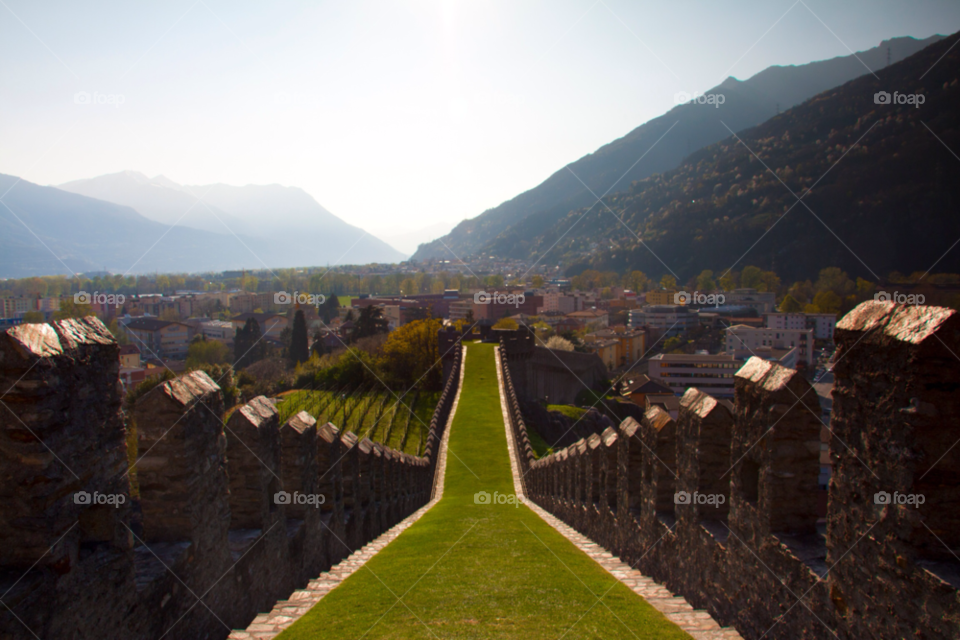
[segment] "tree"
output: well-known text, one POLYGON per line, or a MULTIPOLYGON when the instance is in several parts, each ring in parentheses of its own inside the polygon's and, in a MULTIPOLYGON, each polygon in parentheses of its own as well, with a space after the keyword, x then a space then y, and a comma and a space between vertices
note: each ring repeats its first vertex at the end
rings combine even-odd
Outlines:
POLYGON ((201 340, 195 340, 191 342, 188 348, 186 363, 187 368, 193 370, 201 367, 205 365, 216 365, 228 363, 229 355, 229 349, 225 344, 212 340, 207 340, 201 336, 201 340))
POLYGON ((362 338, 389 332, 389 321, 383 317, 383 309, 375 305, 368 305, 361 310, 353 331, 351 335, 351 341, 354 342, 362 338))
POLYGON ((325 302, 318 307, 318 314, 325 324, 329 324, 338 314, 338 310, 341 306, 338 298, 336 294, 332 293, 329 297, 325 298, 325 302))
POLYGON ((818 309, 817 313, 839 313, 842 301, 840 297, 834 291, 821 291, 814 296, 812 305, 818 309))
POLYGON ((516 321, 509 317, 503 317, 494 324, 492 328, 495 329, 513 330, 517 330, 519 325, 516 321))
POLYGON ((328 351, 325 344, 323 331, 322 333, 319 329, 316 329, 313 335, 313 343, 311 347, 311 353, 315 354, 319 357, 325 355, 328 351))
POLYGON ((289 354, 290 362, 294 365, 307 361, 309 357, 308 337, 306 323, 304 314, 302 310, 298 309, 294 318, 289 354))
POLYGON ((261 339, 262 335, 259 324, 256 319, 251 317, 247 319, 244 327, 237 330, 234 340, 235 352, 235 368, 240 369, 244 368, 262 359, 265 349, 261 339))
POLYGON ((94 314, 89 305, 75 303, 71 298, 65 298, 60 301, 59 310, 55 311, 53 315, 53 320, 60 320, 74 318, 80 318, 94 314))
POLYGON ((802 311, 803 307, 793 296, 788 293, 782 301, 779 307, 779 311, 782 313, 797 313, 802 311))
POLYGON ((545 343, 546 348, 555 350, 572 351, 574 350, 574 344, 569 340, 557 335, 553 335, 545 343))
POLYGON ((426 319, 409 322, 390 334, 383 346, 378 364, 386 383, 393 389, 406 389, 412 384, 423 390, 440 390, 442 386, 442 373, 443 367, 439 365, 440 356, 438 334, 443 325, 441 319, 426 319))
POLYGON ((543 277, 538 274, 533 276, 532 280, 532 284, 534 288, 538 289, 543 288, 545 282, 543 277))
POLYGON ((24 313, 22 320, 26 324, 38 324, 44 322, 44 314, 39 311, 28 311, 24 313))
POLYGON ((660 281, 660 285, 662 289, 667 290, 675 290, 677 287, 677 281, 675 277, 671 275, 667 274, 662 277, 660 281))
POLYGON ((728 272, 722 276, 719 281, 720 288, 724 291, 732 291, 737 288, 737 280, 735 275, 731 272, 728 272))
POLYGON ((746 266, 743 270, 740 276, 740 286, 744 288, 752 288, 756 289, 760 287, 761 283, 762 270, 755 266, 746 266))
POLYGON ((709 270, 703 270, 696 280, 696 291, 709 292, 716 290, 716 283, 713 277, 713 271, 709 270))

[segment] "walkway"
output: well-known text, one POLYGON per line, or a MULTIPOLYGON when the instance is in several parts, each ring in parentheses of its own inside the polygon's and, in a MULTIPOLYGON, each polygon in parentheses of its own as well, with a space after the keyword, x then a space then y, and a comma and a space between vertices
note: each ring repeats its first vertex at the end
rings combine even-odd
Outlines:
POLYGON ((543 638, 553 640, 560 638, 690 638, 679 628, 525 506, 493 503, 503 496, 513 496, 514 491, 492 345, 469 344, 465 363, 464 384, 450 431, 443 497, 437 504, 323 598, 313 608, 278 637, 282 640, 329 638, 393 638, 400 639, 459 638, 543 638), (491 504, 476 504, 475 495, 489 494, 491 504))

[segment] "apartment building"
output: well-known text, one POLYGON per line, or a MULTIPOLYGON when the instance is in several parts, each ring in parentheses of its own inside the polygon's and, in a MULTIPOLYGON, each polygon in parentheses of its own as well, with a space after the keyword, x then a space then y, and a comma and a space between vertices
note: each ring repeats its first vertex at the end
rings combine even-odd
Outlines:
POLYGON ((835 314, 826 313, 820 314, 792 313, 769 313, 764 315, 765 327, 770 329, 785 330, 801 330, 808 329, 813 330, 815 339, 832 341, 837 320, 835 314))
MULTIPOLYGON (((642 357, 646 349, 646 332, 627 330, 621 325, 617 327, 605 329, 586 334, 583 339, 584 343, 589 347, 611 341, 617 342, 616 351, 612 366, 608 365, 608 370, 634 363, 642 357)), ((604 359, 603 354, 600 359, 604 359)))
POLYGON ((775 311, 776 301, 774 292, 759 292, 755 289, 751 288, 741 288, 728 292, 721 292, 724 297, 724 304, 729 306, 738 307, 748 307, 756 310, 758 314, 771 313, 775 311))
POLYGON ((662 306, 663 305, 676 305, 676 298, 677 290, 666 290, 664 291, 650 291, 645 293, 645 303, 648 305, 662 306))
POLYGON ((752 355, 771 359, 764 354, 760 354, 759 350, 768 348, 785 352, 778 357, 775 352, 771 352, 771 356, 776 357, 779 362, 792 348, 797 350, 795 366, 803 361, 808 365, 813 364, 814 333, 811 329, 778 329, 749 327, 744 325, 735 325, 728 328, 725 332, 725 352, 744 361, 752 355))
POLYGON ((706 354, 662 353, 650 358, 647 374, 650 378, 667 386, 677 395, 683 395, 691 386, 713 396, 726 397, 733 397, 733 377, 743 363, 728 354, 710 355, 706 354))
POLYGON ((712 355, 704 354, 659 354, 649 359, 648 376, 670 388, 677 395, 681 395, 691 386, 711 395, 721 397, 732 397, 734 393, 734 376, 742 364, 734 356, 727 354, 712 355))
POLYGON ((217 320, 208 320, 200 323, 198 328, 205 338, 214 340, 225 344, 233 342, 235 336, 236 328, 233 322, 217 320))
POLYGON ((154 356, 163 359, 172 359, 181 360, 186 358, 191 331, 189 326, 184 323, 165 321, 154 318, 135 318, 127 321, 122 325, 132 341, 148 358, 154 356))
POLYGON ((629 323, 632 328, 648 327, 659 336, 669 337, 679 335, 696 326, 699 322, 697 312, 682 305, 650 305, 629 311, 629 323))

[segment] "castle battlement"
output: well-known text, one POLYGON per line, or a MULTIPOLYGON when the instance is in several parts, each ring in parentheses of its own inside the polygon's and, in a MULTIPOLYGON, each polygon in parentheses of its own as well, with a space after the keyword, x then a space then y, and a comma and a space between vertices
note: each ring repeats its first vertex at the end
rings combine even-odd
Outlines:
POLYGON ((303 411, 283 423, 269 399, 260 396, 235 409, 225 423, 221 389, 205 372, 195 371, 163 383, 137 401, 130 415, 124 415, 119 377, 119 348, 102 322, 90 317, 47 324, 21 325, 0 334, 0 385, 5 391, 0 409, 0 466, 6 479, 0 490, 0 590, 10 611, 0 617, 0 636, 14 638, 105 638, 226 638, 232 628, 244 628, 255 617, 431 500, 434 481, 435 454, 457 390, 461 357, 458 353, 430 426, 425 457, 414 457, 316 421, 303 411), (136 430, 135 483, 132 488, 127 443, 128 430, 136 430))
MULTIPOLYGON (((715 399, 693 388, 684 393, 677 421, 655 406, 639 421, 627 418, 616 431, 585 439, 539 460, 521 444, 526 491, 536 503, 727 626, 734 626, 746 638, 960 638, 960 521, 960 356, 960 316, 954 310, 869 301, 852 310, 836 327, 835 383, 829 454, 835 468, 827 493, 826 518, 818 518, 821 420, 816 391, 798 372, 754 357, 735 375, 735 403, 715 399)), ((504 360, 502 370, 511 423, 522 444, 526 430, 504 360)))

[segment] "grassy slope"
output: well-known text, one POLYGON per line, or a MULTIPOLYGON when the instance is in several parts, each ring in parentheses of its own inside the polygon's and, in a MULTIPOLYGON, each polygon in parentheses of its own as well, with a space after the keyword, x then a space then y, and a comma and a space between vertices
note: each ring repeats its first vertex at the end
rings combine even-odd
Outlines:
POLYGON ((466 361, 465 383, 451 433, 443 500, 278 638, 284 640, 327 638, 477 638, 656 638, 690 638, 525 507, 474 504, 475 492, 512 494, 513 490, 491 345, 470 344, 466 361))

